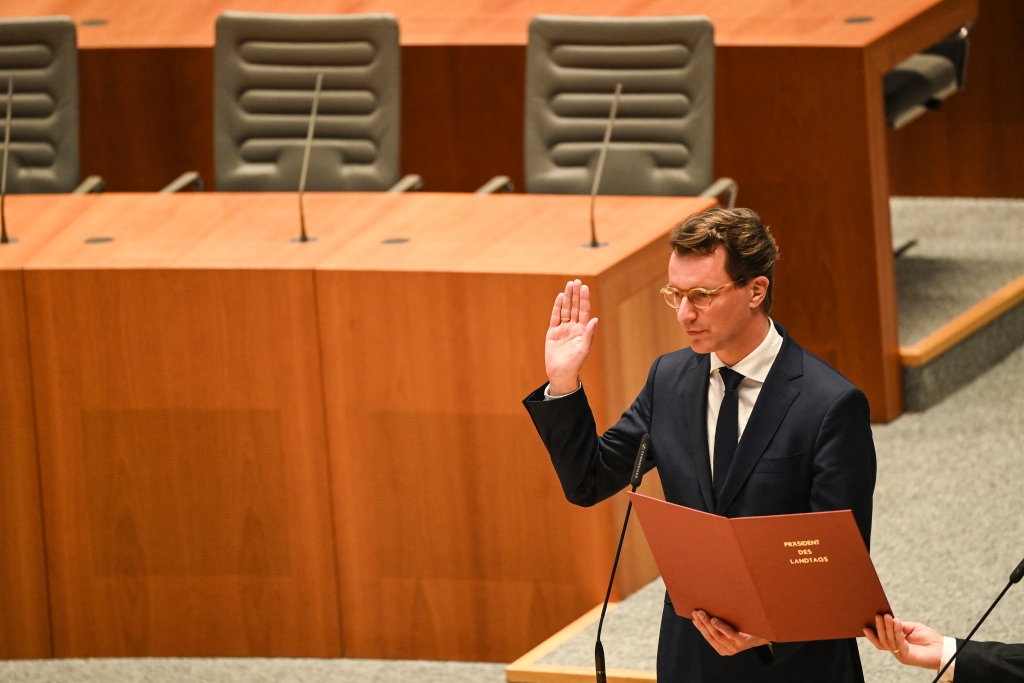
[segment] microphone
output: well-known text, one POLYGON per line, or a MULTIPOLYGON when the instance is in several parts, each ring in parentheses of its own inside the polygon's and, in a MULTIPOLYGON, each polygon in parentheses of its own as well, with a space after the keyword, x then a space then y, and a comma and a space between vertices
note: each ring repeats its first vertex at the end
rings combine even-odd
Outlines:
POLYGON ((598 241, 596 234, 596 226, 594 212, 596 197, 603 172, 605 161, 610 144, 611 135, 622 90, 622 83, 617 83, 609 117, 592 186, 590 206, 590 216, 591 238, 590 243, 582 246, 590 248, 596 248, 608 245, 598 241))
MULTIPOLYGON (((616 571, 631 511, 632 501, 629 501, 608 586, 600 617, 595 646, 596 683, 606 683, 606 671, 604 650, 601 641, 601 634, 616 571)), ((650 435, 646 432, 642 437, 633 469, 630 483, 632 491, 636 491, 642 481, 643 468, 650 442, 650 435)))
POLYGON ((7 244, 17 241, 8 237, 6 226, 5 203, 10 140, 12 120, 13 94, 13 74, 9 74, 6 103, 6 118, 4 136, 2 167, 0 174, 0 244, 7 244))
MULTIPOLYGON (((968 642, 1012 585, 1019 583, 1024 575, 1024 560, 1010 573, 1009 582, 964 640, 963 645, 968 642)), ((939 680, 955 659, 962 647, 962 645, 956 649, 956 650, 948 662, 939 672, 932 683, 938 683, 939 680)))
POLYGON ((308 237, 305 224, 303 198, 308 171, 308 167, 310 156, 315 124, 322 85, 323 73, 319 73, 316 80, 311 113, 307 134, 301 171, 298 192, 300 223, 300 237, 296 241, 303 243, 317 239, 308 237))

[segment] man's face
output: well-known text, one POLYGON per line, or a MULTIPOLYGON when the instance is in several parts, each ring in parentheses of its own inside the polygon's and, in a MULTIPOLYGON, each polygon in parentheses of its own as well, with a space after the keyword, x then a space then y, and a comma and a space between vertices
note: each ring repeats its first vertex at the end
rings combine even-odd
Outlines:
MULTIPOLYGON (((732 285, 718 291, 708 307, 703 309, 695 308, 685 296, 677 312, 677 319, 688 335, 692 349, 697 353, 722 352, 743 344, 750 333, 751 325, 763 317, 758 308, 763 299, 768 279, 760 276, 743 287, 732 285)), ((705 255, 690 253, 682 256, 673 250, 668 267, 669 284, 678 289, 685 292, 695 287, 714 290, 729 284, 731 280, 725 269, 726 251, 719 247, 711 254, 705 255)))

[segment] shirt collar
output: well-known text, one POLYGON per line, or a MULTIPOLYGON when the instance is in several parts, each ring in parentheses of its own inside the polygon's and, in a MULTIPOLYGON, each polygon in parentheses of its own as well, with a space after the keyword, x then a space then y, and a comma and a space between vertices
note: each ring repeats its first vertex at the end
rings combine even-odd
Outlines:
MULTIPOLYGON (((776 329, 774 323, 769 318, 769 329, 763 341, 749 354, 730 368, 747 378, 754 380, 760 383, 764 382, 782 346, 783 339, 776 329)), ((712 372, 725 366, 715 352, 710 352, 710 368, 712 372)))

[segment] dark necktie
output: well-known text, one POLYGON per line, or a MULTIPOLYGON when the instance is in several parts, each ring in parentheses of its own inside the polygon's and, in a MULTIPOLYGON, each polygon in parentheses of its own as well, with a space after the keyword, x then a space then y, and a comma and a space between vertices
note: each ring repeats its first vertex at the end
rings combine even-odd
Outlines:
POLYGON ((713 479, 715 493, 717 498, 721 497, 722 491, 738 445, 738 388, 744 376, 726 367, 720 367, 719 372, 725 386, 725 391, 718 414, 714 446, 713 462, 714 466, 713 479))

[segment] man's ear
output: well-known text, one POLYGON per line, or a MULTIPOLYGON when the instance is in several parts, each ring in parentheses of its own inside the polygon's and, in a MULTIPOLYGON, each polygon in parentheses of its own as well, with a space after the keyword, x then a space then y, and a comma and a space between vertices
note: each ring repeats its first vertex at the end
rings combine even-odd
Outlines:
POLYGON ((750 304, 750 308, 756 308, 760 306, 764 300, 769 286, 769 281, 767 277, 763 276, 759 276, 749 281, 748 286, 751 292, 750 304))

